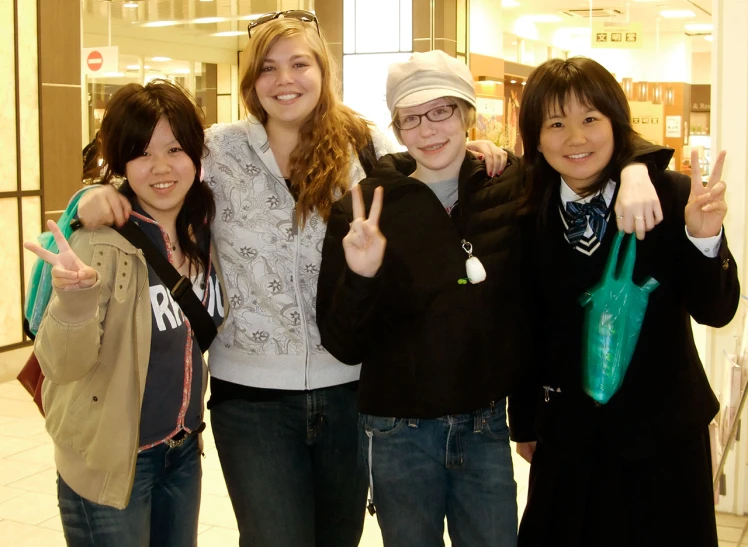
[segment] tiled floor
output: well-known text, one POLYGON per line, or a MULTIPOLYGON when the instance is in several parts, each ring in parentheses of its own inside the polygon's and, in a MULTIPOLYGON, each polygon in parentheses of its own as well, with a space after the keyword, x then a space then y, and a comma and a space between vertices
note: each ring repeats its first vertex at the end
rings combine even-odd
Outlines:
MULTIPOLYGON (((65 545, 57 507, 53 447, 44 429, 43 420, 28 395, 15 380, 0 383, 0 547, 53 547, 65 545)), ((220 468, 210 429, 204 433, 206 457, 203 461, 203 492, 199 523, 199 547, 226 547, 239 544, 236 524, 220 468)), ((748 517, 718 514, 720 547, 736 547, 748 517)), ((515 473, 518 485, 518 502, 521 515, 526 500, 528 465, 520 459, 515 458, 515 473)), ((367 515, 361 547, 380 547, 382 542, 375 518, 367 515)), ((25 358, 30 350, 25 349, 14 352, 0 354, 0 381, 10 378, 1 367, 18 367, 12 361, 25 358)), ((445 544, 449 547, 450 543, 445 532, 445 544)))

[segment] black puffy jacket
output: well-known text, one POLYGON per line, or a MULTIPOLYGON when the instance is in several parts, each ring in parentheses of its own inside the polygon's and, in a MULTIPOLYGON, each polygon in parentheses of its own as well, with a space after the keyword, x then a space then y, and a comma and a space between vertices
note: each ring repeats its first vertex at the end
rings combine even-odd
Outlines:
POLYGON ((347 268, 341 243, 353 218, 350 193, 333 206, 324 243, 318 289, 317 320, 325 348, 338 359, 349 364, 362 363, 359 391, 359 410, 365 414, 410 418, 432 418, 485 408, 509 394, 523 366, 523 355, 528 346, 519 275, 519 232, 516 225, 517 201, 522 174, 519 160, 510 154, 508 166, 499 177, 488 177, 483 163, 467 154, 459 174, 458 204, 449 216, 429 186, 406 175, 414 171, 417 163, 406 153, 383 156, 371 176, 360 183, 368 211, 375 188, 382 185, 384 194, 380 228, 387 240, 384 262, 375 278, 361 278, 347 268), (472 244, 474 256, 478 257, 488 273, 485 281, 478 284, 459 282, 466 277, 465 262, 468 257, 462 246, 463 239, 472 244))

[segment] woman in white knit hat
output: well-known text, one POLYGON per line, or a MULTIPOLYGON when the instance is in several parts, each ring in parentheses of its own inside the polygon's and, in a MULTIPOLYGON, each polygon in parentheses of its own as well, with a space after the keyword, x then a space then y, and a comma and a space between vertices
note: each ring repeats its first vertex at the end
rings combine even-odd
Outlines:
POLYGON ((465 64, 441 51, 429 51, 390 66, 386 95, 396 136, 409 152, 381 157, 373 173, 331 208, 318 287, 317 316, 324 347, 342 362, 362 365, 359 389, 362 452, 367 461, 370 481, 369 512, 376 511, 386 546, 442 546, 445 515, 453 546, 515 546, 517 522, 516 494, 504 400, 517 381, 529 346, 519 273, 519 239, 515 221, 517 206, 516 196, 524 174, 519 159, 510 154, 506 170, 499 176, 489 177, 482 163, 466 154, 465 133, 474 124, 476 102, 472 76, 465 64))

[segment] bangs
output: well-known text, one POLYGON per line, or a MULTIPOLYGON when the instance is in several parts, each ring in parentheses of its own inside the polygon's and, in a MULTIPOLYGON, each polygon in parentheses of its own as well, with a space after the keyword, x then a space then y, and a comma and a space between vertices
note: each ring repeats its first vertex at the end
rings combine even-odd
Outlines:
POLYGON ((559 78, 552 82, 547 91, 545 101, 543 105, 543 118, 547 120, 555 113, 561 114, 565 116, 567 113, 567 106, 572 100, 575 97, 583 107, 605 113, 606 107, 605 102, 601 99, 605 94, 596 92, 596 88, 600 88, 594 82, 586 80, 582 74, 575 75, 566 73, 567 78, 559 78))

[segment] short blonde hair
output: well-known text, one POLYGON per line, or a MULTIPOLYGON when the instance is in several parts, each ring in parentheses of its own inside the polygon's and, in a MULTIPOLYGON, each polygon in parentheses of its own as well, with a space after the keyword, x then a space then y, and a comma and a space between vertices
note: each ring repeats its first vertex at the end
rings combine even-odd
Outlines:
MULTIPOLYGON (((476 109, 461 98, 453 97, 442 97, 457 105, 460 114, 460 118, 466 132, 467 131, 473 128, 476 122, 476 109)), ((401 134, 401 130, 395 126, 394 121, 399 117, 400 109, 396 107, 393 113, 391 126, 396 138, 401 145, 404 145, 401 134)))

